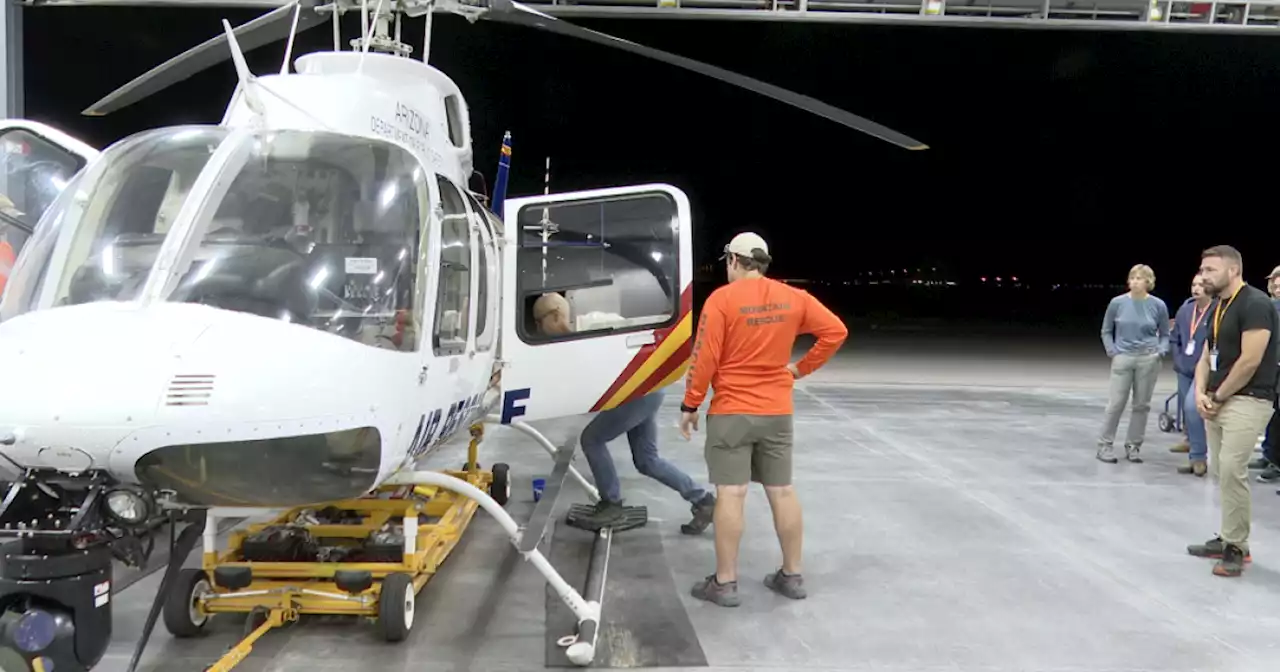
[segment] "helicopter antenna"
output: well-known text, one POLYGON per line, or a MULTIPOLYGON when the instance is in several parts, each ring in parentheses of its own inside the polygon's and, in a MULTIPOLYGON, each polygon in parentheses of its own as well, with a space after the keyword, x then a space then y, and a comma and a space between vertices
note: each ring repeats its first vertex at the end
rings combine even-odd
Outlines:
POLYGON ((265 111, 255 86, 255 78, 249 69, 233 30, 229 22, 223 18, 222 23, 228 39, 228 43, 240 83, 244 91, 249 108, 260 117, 265 111))
POLYGON ((427 63, 429 58, 432 32, 432 20, 434 13, 435 0, 429 0, 427 7, 427 12, 425 18, 423 57, 422 56, 423 63, 427 63))
MULTIPOLYGON (((549 218, 549 208, 544 206, 542 213, 541 229, 542 243, 542 283, 545 287, 547 283, 547 263, 548 249, 547 244, 554 225, 549 218)), ((545 160, 544 183, 544 196, 549 196, 550 170, 551 159, 548 155, 545 160)))
POLYGON ((332 28, 334 44, 334 51, 338 52, 342 51, 341 46, 341 35, 340 18, 342 11, 336 1, 332 4, 332 28))
POLYGON ((281 75, 288 74, 289 65, 296 37, 298 24, 301 13, 301 4, 296 4, 294 16, 280 72, 281 75))

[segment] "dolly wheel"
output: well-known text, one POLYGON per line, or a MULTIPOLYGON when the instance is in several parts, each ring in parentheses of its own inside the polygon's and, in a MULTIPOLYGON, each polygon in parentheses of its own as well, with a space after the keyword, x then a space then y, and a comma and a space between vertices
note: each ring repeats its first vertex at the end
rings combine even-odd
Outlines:
POLYGON ((1174 429, 1174 425, 1172 417, 1167 413, 1161 412, 1158 417, 1158 425, 1160 430, 1166 432, 1172 432, 1174 429))
POLYGON ((390 642, 399 642, 406 638, 413 624, 415 608, 415 598, 412 579, 410 575, 403 573, 393 573, 386 576, 382 583, 379 600, 379 612, 378 623, 386 640, 390 642))
POLYGON ((509 465, 505 463, 497 463, 493 465, 492 472, 493 478, 489 488, 489 495, 501 506, 505 506, 510 497, 511 490, 509 470, 509 465))
POLYGON ((166 628, 175 638, 193 637, 200 634, 210 618, 198 605, 198 599, 203 595, 213 592, 208 575, 201 569, 183 569, 178 574, 165 599, 163 610, 163 617, 166 628))

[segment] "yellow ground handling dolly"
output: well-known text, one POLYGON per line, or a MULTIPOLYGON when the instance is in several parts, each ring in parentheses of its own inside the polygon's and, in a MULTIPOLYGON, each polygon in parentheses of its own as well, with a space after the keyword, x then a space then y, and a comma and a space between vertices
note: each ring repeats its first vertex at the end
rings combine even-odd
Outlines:
MULTIPOLYGON (((395 642, 407 637, 413 624, 415 595, 435 574, 463 534, 480 504, 475 499, 441 487, 408 484, 386 486, 363 498, 290 509, 268 522, 231 533, 226 551, 216 550, 216 520, 207 520, 204 529, 202 568, 180 570, 164 601, 162 618, 171 635, 181 638, 198 635, 213 615, 221 613, 249 613, 245 637, 207 670, 225 672, 244 660, 257 640, 275 628, 296 622, 303 615, 346 615, 375 619, 384 639, 395 642)), ((481 471, 476 451, 483 436, 483 424, 472 425, 467 463, 462 470, 441 472, 488 494, 500 508, 510 497, 509 466, 500 463, 481 471)))

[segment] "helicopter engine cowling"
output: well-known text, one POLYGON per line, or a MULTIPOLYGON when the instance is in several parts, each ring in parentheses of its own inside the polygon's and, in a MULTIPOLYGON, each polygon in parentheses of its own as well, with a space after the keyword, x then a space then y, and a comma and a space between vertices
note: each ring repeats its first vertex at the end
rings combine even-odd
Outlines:
POLYGON ((174 303, 151 304, 93 303, 28 313, 0 324, 0 368, 6 384, 0 387, 0 433, 10 432, 16 441, 3 451, 21 465, 50 467, 70 472, 103 469, 119 480, 177 492, 178 501, 195 505, 280 507, 359 496, 373 487, 401 462, 393 454, 404 404, 386 391, 407 389, 396 378, 415 374, 411 354, 374 349, 306 326, 196 304, 174 303))

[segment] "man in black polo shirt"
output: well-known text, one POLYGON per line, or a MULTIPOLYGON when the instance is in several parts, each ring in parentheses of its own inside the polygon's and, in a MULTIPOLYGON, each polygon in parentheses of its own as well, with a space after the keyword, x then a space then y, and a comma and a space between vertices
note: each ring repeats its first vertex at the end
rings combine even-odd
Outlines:
POLYGON ((1218 472, 1222 519, 1219 536, 1205 543, 1187 547, 1189 554, 1218 559, 1212 571, 1219 576, 1239 576, 1250 557, 1248 543, 1251 519, 1251 503, 1248 476, 1249 459, 1272 414, 1277 391, 1277 346, 1280 341, 1280 319, 1267 293, 1244 283, 1242 257, 1234 247, 1222 245, 1204 251, 1200 271, 1206 289, 1216 300, 1210 315, 1210 330, 1196 374, 1197 411, 1205 418, 1211 466, 1218 472))

